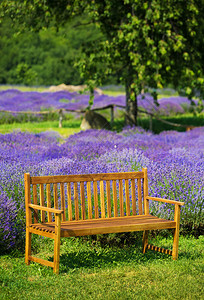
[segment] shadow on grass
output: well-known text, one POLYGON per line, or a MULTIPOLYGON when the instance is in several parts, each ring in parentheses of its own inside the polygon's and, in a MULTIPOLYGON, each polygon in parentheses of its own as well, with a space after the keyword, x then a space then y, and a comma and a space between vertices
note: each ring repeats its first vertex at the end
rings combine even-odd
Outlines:
MULTIPOLYGON (((147 251, 144 255, 141 247, 128 247, 122 249, 118 248, 112 249, 114 248, 109 248, 101 250, 102 249, 98 250, 94 248, 90 249, 91 250, 76 251, 69 253, 63 253, 60 257, 60 272, 66 272, 69 270, 84 269, 82 268, 88 269, 97 268, 101 269, 105 267, 110 267, 118 265, 127 265, 127 264, 131 265, 145 263, 160 259, 164 260, 168 259, 172 259, 167 255, 151 251, 147 251)), ((52 260, 51 256, 49 260, 52 260)))
MULTIPOLYGON (((142 253, 142 249, 141 245, 136 245, 128 247, 120 248, 117 247, 113 248, 100 248, 90 247, 89 249, 70 252, 66 251, 60 255, 60 272, 63 273, 71 270, 82 269, 84 268, 87 269, 97 268, 102 269, 105 267, 112 267, 118 265, 133 265, 150 263, 155 261, 155 263, 159 261, 172 261, 172 256, 166 254, 155 252, 156 251, 147 250, 145 254, 142 253)), ((199 251, 193 252, 184 251, 180 251, 179 256, 179 260, 193 260, 196 258, 198 259, 202 257, 202 255, 199 251)), ((53 257, 50 257, 49 260, 53 262, 53 257)))

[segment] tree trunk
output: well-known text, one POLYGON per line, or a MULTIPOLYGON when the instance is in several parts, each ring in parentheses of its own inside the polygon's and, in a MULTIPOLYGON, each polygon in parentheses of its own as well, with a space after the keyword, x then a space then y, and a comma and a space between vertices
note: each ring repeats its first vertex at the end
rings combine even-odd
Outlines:
POLYGON ((131 84, 127 82, 126 83, 126 108, 125 121, 126 125, 130 125, 133 126, 133 125, 137 126, 138 107, 137 99, 137 95, 136 94, 133 101, 130 96, 132 91, 131 88, 131 84))

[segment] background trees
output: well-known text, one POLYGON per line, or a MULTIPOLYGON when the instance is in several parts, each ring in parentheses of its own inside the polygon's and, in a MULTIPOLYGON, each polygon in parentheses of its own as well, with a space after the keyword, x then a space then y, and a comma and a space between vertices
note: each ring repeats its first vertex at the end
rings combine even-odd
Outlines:
MULTIPOLYGON (((63 0, 57 1, 45 0, 21 1, 7 1, 3 0, 1 6, 1 16, 9 15, 12 20, 21 24, 21 28, 31 27, 38 30, 44 26, 61 24, 77 15, 86 14, 88 18, 88 23, 92 22, 98 26, 103 35, 86 42, 80 55, 80 60, 77 56, 77 65, 84 81, 93 89, 93 85, 100 85, 111 74, 115 75, 126 86, 126 111, 127 121, 136 124, 137 120, 137 95, 151 90, 156 102, 156 89, 161 88, 170 83, 178 90, 187 95, 190 99, 196 94, 202 97, 204 93, 204 73, 202 44, 203 46, 203 22, 204 16, 203 7, 204 1, 190 0, 154 0, 150 1, 126 0, 121 1, 113 0, 102 1, 98 0, 88 1, 80 1, 76 0, 68 1, 63 0)), ((79 23, 87 23, 83 16, 79 23)), ((58 75, 58 70, 55 70, 54 74, 58 75)))
POLYGON ((78 85, 83 83, 83 79, 80 76, 79 71, 74 65, 75 61, 80 59, 85 44, 95 40, 101 35, 100 31, 92 24, 82 27, 78 25, 80 18, 76 17, 71 23, 69 22, 58 28, 52 26, 42 29, 38 32, 30 31, 29 28, 25 28, 23 32, 19 33, 19 26, 17 23, 13 28, 11 19, 7 18, 0 25, 0 83, 3 84, 20 84, 18 83, 29 85, 56 85, 61 83, 78 85))

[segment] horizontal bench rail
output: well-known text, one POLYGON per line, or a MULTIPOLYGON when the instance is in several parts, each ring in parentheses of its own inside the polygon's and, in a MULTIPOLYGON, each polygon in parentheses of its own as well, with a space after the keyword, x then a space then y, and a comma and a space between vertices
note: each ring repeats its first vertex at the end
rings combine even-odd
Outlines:
POLYGON ((30 178, 31 185, 32 184, 38 184, 42 183, 46 184, 51 183, 57 183, 78 182, 94 181, 109 180, 130 179, 139 179, 144 178, 144 173, 142 172, 122 172, 120 173, 113 173, 93 174, 73 175, 66 175, 46 176, 35 176, 30 178))

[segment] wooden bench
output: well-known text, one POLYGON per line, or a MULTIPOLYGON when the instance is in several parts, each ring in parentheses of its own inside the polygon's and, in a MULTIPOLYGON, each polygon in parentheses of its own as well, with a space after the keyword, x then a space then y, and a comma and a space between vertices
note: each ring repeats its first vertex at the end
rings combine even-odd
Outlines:
POLYGON ((51 176, 43 176, 31 177, 27 172, 24 176, 25 182, 26 227, 26 240, 25 261, 27 265, 32 261, 48 266, 52 267, 55 273, 59 273, 60 245, 60 237, 71 237, 100 234, 139 231, 143 231, 143 254, 147 248, 172 255, 173 259, 178 259, 178 253, 179 228, 180 216, 180 207, 185 202, 181 202, 148 196, 148 186, 147 169, 143 168, 141 172, 108 173, 96 174, 73 175, 51 176), (31 234, 35 234, 54 239, 54 262, 44 260, 31 255, 31 234), (156 247, 148 244, 148 230, 169 229, 170 228, 174 229, 173 246, 173 250, 156 247), (165 220, 149 214, 149 200, 175 204, 175 209, 174 220, 165 220))

